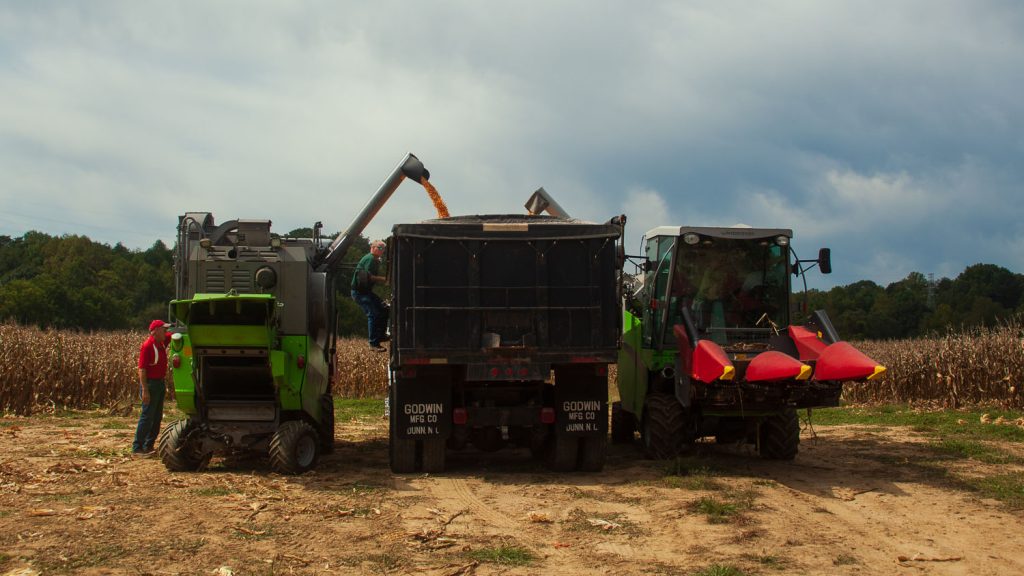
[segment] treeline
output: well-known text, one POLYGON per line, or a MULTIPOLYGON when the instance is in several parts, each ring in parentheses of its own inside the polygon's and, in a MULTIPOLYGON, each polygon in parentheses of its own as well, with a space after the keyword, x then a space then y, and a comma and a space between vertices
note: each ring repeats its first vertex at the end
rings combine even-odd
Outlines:
MULTIPOLYGON (((110 246, 79 235, 53 236, 32 230, 18 238, 0 235, 0 322, 13 321, 23 325, 84 331, 138 329, 154 318, 167 318, 169 301, 174 298, 173 249, 158 240, 147 250, 131 250, 120 244, 110 246)), ((368 241, 361 237, 344 258, 338 283, 339 332, 343 335, 366 333, 366 321, 361 311, 348 295, 349 280, 356 261, 368 251, 368 241)), ((287 234, 294 237, 312 237, 312 229, 297 229, 287 234)))
POLYGON ((968 267, 954 279, 944 278, 934 281, 915 271, 903 279, 883 287, 871 281, 862 281, 824 291, 810 290, 807 296, 810 309, 825 308, 842 338, 847 340, 911 338, 943 333, 949 328, 993 327, 1019 313, 1024 312, 1024 276, 992 264, 976 264, 968 267))
POLYGON ((149 249, 142 251, 130 250, 120 243, 112 247, 79 235, 53 236, 32 230, 18 239, 0 235, 0 320, 12 320, 21 324, 64 329, 92 330, 137 328, 148 323, 147 319, 167 317, 167 301, 173 297, 172 252, 162 241, 156 241, 149 249))
MULTIPOLYGON (((131 250, 120 244, 109 246, 78 235, 52 236, 34 230, 16 238, 0 235, 0 321, 13 321, 24 325, 83 330, 116 330, 144 326, 152 318, 167 318, 167 302, 174 297, 173 250, 158 240, 147 250, 131 250)), ((992 264, 974 264, 953 279, 943 278, 933 282, 917 271, 903 279, 883 287, 871 281, 862 281, 824 291, 810 290, 806 296, 809 309, 825 308, 842 337, 849 340, 911 338, 944 331, 949 327, 990 327, 1024 310, 1024 276, 992 264)), ((337 286, 340 335, 366 335, 365 316, 348 296, 351 271, 359 258, 368 252, 368 240, 361 236, 343 260, 337 286)), ((294 237, 312 237, 312 229, 295 229, 286 235, 294 237)))

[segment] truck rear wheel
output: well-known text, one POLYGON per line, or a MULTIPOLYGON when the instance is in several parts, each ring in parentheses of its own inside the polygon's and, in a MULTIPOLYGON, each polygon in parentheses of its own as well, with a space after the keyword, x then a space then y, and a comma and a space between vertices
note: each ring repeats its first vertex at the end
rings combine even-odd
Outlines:
POLYGON ((323 394, 320 399, 321 419, 321 432, 320 437, 322 441, 322 451, 326 454, 333 453, 335 445, 335 439, 334 435, 335 421, 333 397, 329 394, 323 394))
POLYGON ((762 457, 777 460, 793 460, 798 453, 800 428, 798 416, 795 409, 789 408, 782 413, 768 417, 761 423, 759 433, 759 450, 762 457))
POLYGON ((580 439, 579 470, 587 472, 599 472, 602 470, 606 460, 608 439, 606 435, 594 436, 584 437, 580 439))
POLYGON ((198 443, 189 438, 191 432, 197 428, 191 419, 184 419, 170 423, 161 433, 158 448, 158 452, 162 462, 168 470, 179 472, 199 470, 205 459, 203 454, 199 451, 198 443))
POLYGON ((575 470, 579 452, 578 448, 580 443, 578 437, 555 431, 552 437, 547 460, 548 467, 553 471, 566 472, 575 470))
POLYGON ((393 473, 411 473, 416 471, 416 440, 410 440, 397 438, 395 433, 392 433, 389 439, 389 455, 390 467, 393 473))
POLYGON ((642 437, 645 455, 652 459, 668 459, 676 457, 682 450, 684 443, 684 439, 686 416, 683 407, 673 395, 665 394, 651 394, 646 398, 643 420, 642 437))
POLYGON ((443 472, 445 468, 446 444, 446 440, 442 438, 422 440, 422 472, 435 473, 443 472))
POLYGON ((628 444, 633 442, 636 429, 636 418, 632 413, 625 411, 620 401, 612 403, 611 428, 611 435, 612 443, 617 444, 628 444))
POLYGON ((283 474, 300 474, 312 468, 318 460, 320 442, 315 430, 305 421, 293 420, 282 423, 272 437, 269 450, 270 462, 272 468, 277 472, 283 474))
POLYGON ((397 402, 397 383, 389 386, 389 459, 390 467, 393 473, 411 473, 416 471, 416 441, 411 439, 403 439, 398 436, 397 412, 400 408, 397 402))

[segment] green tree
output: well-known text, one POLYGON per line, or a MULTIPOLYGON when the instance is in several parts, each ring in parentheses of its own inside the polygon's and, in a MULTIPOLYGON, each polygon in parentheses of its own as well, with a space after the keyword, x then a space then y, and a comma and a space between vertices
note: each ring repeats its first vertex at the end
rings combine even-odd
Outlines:
POLYGON ((146 252, 131 251, 120 244, 111 247, 77 235, 54 237, 33 230, 20 238, 3 237, 0 241, 0 319, 12 319, 22 323, 85 330, 127 328, 148 320, 143 311, 149 312, 156 306, 164 311, 173 291, 172 252, 159 240, 146 252))
MULTIPOLYGON (((958 277, 952 280, 944 279, 937 284, 936 289, 937 308, 944 306, 952 311, 951 324, 955 326, 975 326, 979 325, 992 326, 1000 319, 1010 317, 1021 305, 1021 300, 1024 295, 1024 277, 999 266, 988 264, 976 264, 967 267, 958 277)), ((944 319, 930 318, 925 321, 925 325, 932 330, 943 329, 942 323, 944 319)))
POLYGON ((925 276, 918 272, 912 272, 904 279, 891 284, 885 289, 886 293, 890 298, 889 311, 895 332, 891 337, 904 338, 915 336, 924 318, 929 312, 927 304, 929 287, 929 283, 925 276))
POLYGON ((337 331, 340 336, 352 336, 367 335, 367 323, 366 318, 362 310, 351 297, 351 281, 355 266, 362 257, 369 252, 369 240, 361 234, 354 242, 338 266, 335 277, 335 284, 337 308, 337 331))

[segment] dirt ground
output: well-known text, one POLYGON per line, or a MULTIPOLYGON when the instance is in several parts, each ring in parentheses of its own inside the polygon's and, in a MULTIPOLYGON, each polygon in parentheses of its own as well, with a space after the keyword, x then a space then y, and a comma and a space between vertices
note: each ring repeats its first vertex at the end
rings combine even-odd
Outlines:
MULTIPOLYGON (((337 423, 338 448, 312 472, 296 478, 271 474, 264 459, 217 460, 203 473, 168 473, 158 460, 127 457, 134 419, 98 414, 84 416, 0 420, 0 574, 437 574, 691 574, 719 564, 749 574, 1024 574, 1024 515, 992 501, 978 499, 932 468, 918 465, 926 441, 907 430, 861 426, 823 427, 805 431, 799 457, 791 463, 764 462, 744 448, 703 445, 680 466, 643 460, 634 446, 612 446, 606 470, 600 474, 552 474, 521 451, 449 456, 450 472, 439 475, 392 475, 387 467, 387 421, 373 418, 337 423)), ((967 475, 975 463, 955 463, 967 475)))

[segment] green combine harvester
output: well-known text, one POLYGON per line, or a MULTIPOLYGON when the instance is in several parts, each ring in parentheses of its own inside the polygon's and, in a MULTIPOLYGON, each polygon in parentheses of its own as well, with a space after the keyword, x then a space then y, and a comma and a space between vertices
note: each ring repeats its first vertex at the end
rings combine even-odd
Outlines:
POLYGON ((774 459, 793 459, 798 451, 800 428, 797 409, 838 405, 844 382, 878 378, 886 369, 847 343, 841 341, 824 310, 815 311, 804 326, 792 325, 791 280, 817 265, 824 274, 831 271, 830 252, 823 248, 815 260, 796 260, 790 247, 792 232, 786 229, 758 229, 742 226, 724 228, 663 226, 647 232, 640 274, 631 279, 624 310, 623 339, 618 365, 618 388, 621 401, 612 405, 612 442, 630 443, 638 431, 646 454, 653 458, 672 458, 702 437, 712 437, 719 443, 752 443, 763 457, 774 459))
POLYGON ((271 234, 269 220, 233 220, 217 225, 210 213, 187 213, 179 219, 175 272, 177 298, 170 303, 170 318, 175 322, 169 354, 178 408, 188 416, 167 426, 160 435, 159 456, 167 468, 175 472, 201 469, 216 452, 266 451, 275 472, 298 474, 314 467, 321 453, 332 451, 334 440, 334 407, 332 393, 336 344, 335 281, 343 255, 406 177, 420 183, 430 176, 418 159, 410 153, 400 162, 345 232, 325 248, 319 236, 320 222, 314 228, 314 238, 284 238, 271 234))

